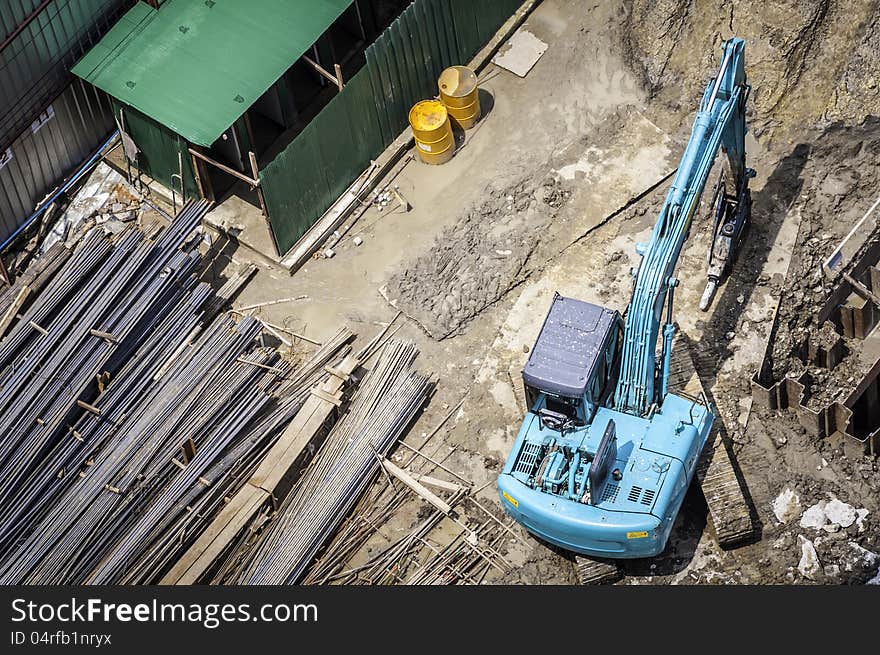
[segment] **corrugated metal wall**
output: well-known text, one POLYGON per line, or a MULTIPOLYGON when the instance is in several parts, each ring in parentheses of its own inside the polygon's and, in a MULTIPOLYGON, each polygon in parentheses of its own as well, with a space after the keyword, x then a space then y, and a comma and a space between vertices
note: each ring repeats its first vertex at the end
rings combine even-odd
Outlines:
POLYGON ((35 122, 6 150, 0 152, 0 240, 5 240, 32 212, 39 201, 82 162, 102 141, 114 127, 109 99, 105 95, 86 83, 75 81, 50 105, 51 109, 35 122))
POLYGON ((1 0, 0 5, 0 39, 4 40, 16 30, 33 11, 41 9, 37 15, 0 53, 0 150, 5 150, 44 108, 68 86, 71 80, 69 69, 115 22, 123 9, 133 4, 133 0, 52 0, 43 7, 43 0, 1 0))
POLYGON ((69 67, 110 28, 123 10, 133 4, 135 0, 0 0, 0 155, 0 239, 4 239, 34 210, 34 205, 95 148, 113 127, 108 99, 102 94, 71 79, 69 67), (34 133, 30 127, 45 112, 45 124, 34 133), (35 17, 19 30, 33 13, 35 17), (11 152, 12 159, 3 165, 11 152))
POLYGON ((436 79, 446 66, 468 62, 524 0, 419 0, 408 7, 366 51, 366 66, 347 82, 345 87, 289 145, 259 172, 269 216, 280 253, 289 250, 380 152, 406 127, 409 109, 417 100, 437 96, 436 79))

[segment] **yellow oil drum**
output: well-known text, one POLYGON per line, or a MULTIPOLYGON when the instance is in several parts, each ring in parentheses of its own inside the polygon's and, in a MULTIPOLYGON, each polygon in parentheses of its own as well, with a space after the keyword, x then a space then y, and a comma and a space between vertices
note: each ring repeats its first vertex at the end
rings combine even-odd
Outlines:
POLYGON ((454 138, 447 110, 442 102, 435 100, 424 100, 414 104, 409 113, 409 120, 416 143, 416 148, 422 161, 429 164, 443 164, 452 158, 454 151, 454 138))
POLYGON ((443 71, 438 80, 438 86, 441 100, 447 108, 451 117, 465 130, 472 128, 481 117, 481 109, 479 99, 477 77, 474 71, 464 66, 452 66, 443 71))

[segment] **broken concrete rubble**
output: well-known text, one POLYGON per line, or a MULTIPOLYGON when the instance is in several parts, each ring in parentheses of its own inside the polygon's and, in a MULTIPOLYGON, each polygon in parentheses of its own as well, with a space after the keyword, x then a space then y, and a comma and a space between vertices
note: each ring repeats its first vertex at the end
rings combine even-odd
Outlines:
POLYGON ((824 511, 825 501, 819 501, 821 502, 808 508, 803 514, 800 520, 800 526, 803 528, 810 528, 816 530, 822 529, 827 524, 828 520, 824 511))
POLYGON ((797 494, 788 487, 773 501, 773 512, 777 519, 781 523, 786 523, 799 515, 801 511, 800 500, 797 494))
POLYGON ((841 501, 835 498, 830 501, 825 505, 824 512, 826 517, 830 523, 835 524, 843 528, 848 527, 854 523, 856 519, 856 510, 852 506, 841 501))
POLYGON ((812 541, 801 536, 797 537, 801 547, 801 557, 797 567, 799 572, 808 579, 815 580, 822 569, 816 550, 812 541))

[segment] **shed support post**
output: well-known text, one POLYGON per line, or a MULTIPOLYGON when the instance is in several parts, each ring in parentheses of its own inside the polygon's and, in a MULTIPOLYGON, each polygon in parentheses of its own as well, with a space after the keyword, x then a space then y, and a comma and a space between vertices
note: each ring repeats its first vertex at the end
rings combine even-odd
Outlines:
POLYGON ((199 146, 191 145, 188 150, 192 158, 194 173, 201 197, 215 202, 213 190, 207 168, 202 160, 196 156, 201 150, 199 146))
MULTIPOLYGON (((263 216, 272 241, 273 247, 277 256, 281 255, 278 248, 277 243, 271 223, 269 219, 262 187, 259 183, 255 187, 263 216)), ((253 178, 259 181, 259 173, 256 155, 252 150, 248 152, 253 178)))

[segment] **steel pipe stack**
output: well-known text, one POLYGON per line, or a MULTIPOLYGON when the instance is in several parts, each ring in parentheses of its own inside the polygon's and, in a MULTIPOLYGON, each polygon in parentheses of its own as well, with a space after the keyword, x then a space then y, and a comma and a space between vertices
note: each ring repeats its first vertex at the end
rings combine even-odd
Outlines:
POLYGON ((214 292, 194 277, 203 264, 194 231, 210 205, 203 201, 187 203, 172 223, 152 239, 134 228, 112 239, 93 229, 68 255, 57 257, 57 274, 45 277, 42 289, 0 345, 0 425, 5 437, 0 443, 0 582, 43 584, 154 582, 169 568, 221 506, 225 496, 239 487, 300 407, 309 389, 328 375, 323 368, 346 354, 352 334, 342 329, 298 368, 282 360, 273 349, 256 347, 262 324, 247 316, 236 322, 226 315, 210 320, 235 287, 214 292))

